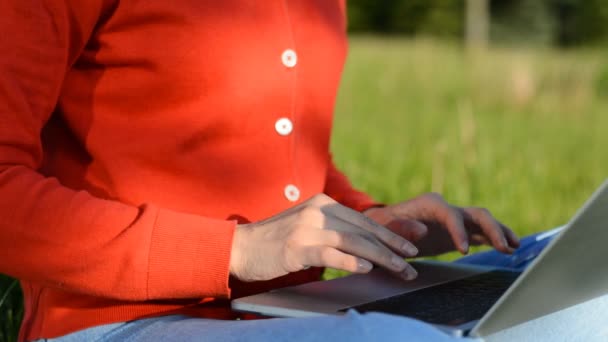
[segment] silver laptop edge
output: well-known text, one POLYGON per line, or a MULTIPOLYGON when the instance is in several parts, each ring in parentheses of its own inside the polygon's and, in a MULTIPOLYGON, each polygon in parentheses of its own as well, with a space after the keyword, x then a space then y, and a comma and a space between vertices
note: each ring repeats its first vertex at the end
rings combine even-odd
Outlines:
POLYGON ((566 308, 598 297, 608 292, 608 267, 604 265, 607 252, 605 246, 608 240, 608 181, 606 181, 578 211, 565 227, 515 281, 471 331, 470 336, 485 336, 530 320, 541 317, 566 308))

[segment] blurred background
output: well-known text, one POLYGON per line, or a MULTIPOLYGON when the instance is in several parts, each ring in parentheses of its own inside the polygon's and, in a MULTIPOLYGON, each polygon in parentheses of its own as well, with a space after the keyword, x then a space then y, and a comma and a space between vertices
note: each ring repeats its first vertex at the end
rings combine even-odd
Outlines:
POLYGON ((484 206, 492 210, 496 216, 523 235, 563 224, 603 180, 608 174, 608 117, 605 113, 608 95, 608 1, 596 0, 383 0, 349 0, 350 50, 338 101, 332 146, 337 162, 357 186, 369 192, 381 201, 392 202, 427 191, 442 192, 451 202, 484 206))
MULTIPOLYGON (((348 0, 350 48, 337 106, 332 148, 337 164, 348 174, 355 185, 371 194, 379 201, 391 203, 429 191, 441 192, 451 203, 487 207, 502 221, 521 235, 545 230, 565 223, 608 175, 608 117, 605 112, 608 102, 608 0, 348 0)), ((449 254, 439 258, 449 260, 459 255, 449 254)), ((339 274, 330 270, 325 276, 333 277, 339 274)))
MULTIPOLYGON (((564 224, 608 175, 608 117, 604 112, 608 101, 608 0, 348 0, 350 50, 337 104, 332 149, 338 165, 358 188, 365 190, 380 201, 391 203, 429 191, 439 192, 455 204, 487 207, 501 220, 522 236, 564 224)), ((20 290, 13 279, 0 276, 0 341, 15 341, 22 314, 20 290)), ((455 253, 439 257, 446 260, 457 258, 455 253)), ((338 272, 328 271, 325 277, 336 277, 338 272)))

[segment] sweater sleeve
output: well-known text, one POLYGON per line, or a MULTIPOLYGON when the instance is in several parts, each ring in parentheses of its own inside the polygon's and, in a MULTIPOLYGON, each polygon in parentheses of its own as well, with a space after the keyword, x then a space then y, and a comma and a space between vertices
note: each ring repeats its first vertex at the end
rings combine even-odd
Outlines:
POLYGON ((45 177, 36 171, 42 162, 41 130, 55 109, 63 79, 105 10, 110 7, 109 1, 51 0, 30 1, 4 0, 0 2, 0 55, 0 272, 25 280, 84 294, 127 300, 212 297, 225 297, 229 295, 228 281, 230 252, 236 222, 219 220, 178 212, 149 203, 138 207, 95 197, 84 191, 76 191, 63 186, 55 179, 45 177))
POLYGON ((375 206, 380 206, 383 204, 376 202, 368 195, 363 192, 357 190, 353 187, 348 179, 335 165, 330 155, 324 192, 326 194, 341 204, 361 212, 375 206))

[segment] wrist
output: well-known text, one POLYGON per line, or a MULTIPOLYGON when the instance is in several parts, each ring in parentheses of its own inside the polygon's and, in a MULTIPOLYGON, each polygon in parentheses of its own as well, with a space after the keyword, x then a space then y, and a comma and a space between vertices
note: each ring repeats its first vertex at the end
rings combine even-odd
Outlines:
POLYGON ((243 257, 243 243, 245 239, 243 235, 245 235, 248 229, 247 224, 240 224, 236 226, 233 236, 230 258, 229 267, 229 271, 232 276, 239 278, 242 271, 243 257))

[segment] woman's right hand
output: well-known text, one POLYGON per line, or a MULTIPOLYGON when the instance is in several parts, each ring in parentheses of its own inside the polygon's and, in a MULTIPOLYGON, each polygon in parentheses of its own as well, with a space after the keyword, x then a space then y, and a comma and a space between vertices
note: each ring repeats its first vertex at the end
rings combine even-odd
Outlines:
POLYGON ((326 195, 319 194, 300 204, 266 220, 249 224, 239 225, 235 231, 230 262, 230 274, 243 281, 259 281, 272 279, 313 266, 334 268, 357 273, 366 273, 372 269, 372 263, 389 270, 408 280, 415 278, 417 274, 413 267, 406 263, 403 257, 413 257, 419 252, 412 243, 360 213, 341 205, 326 195))

